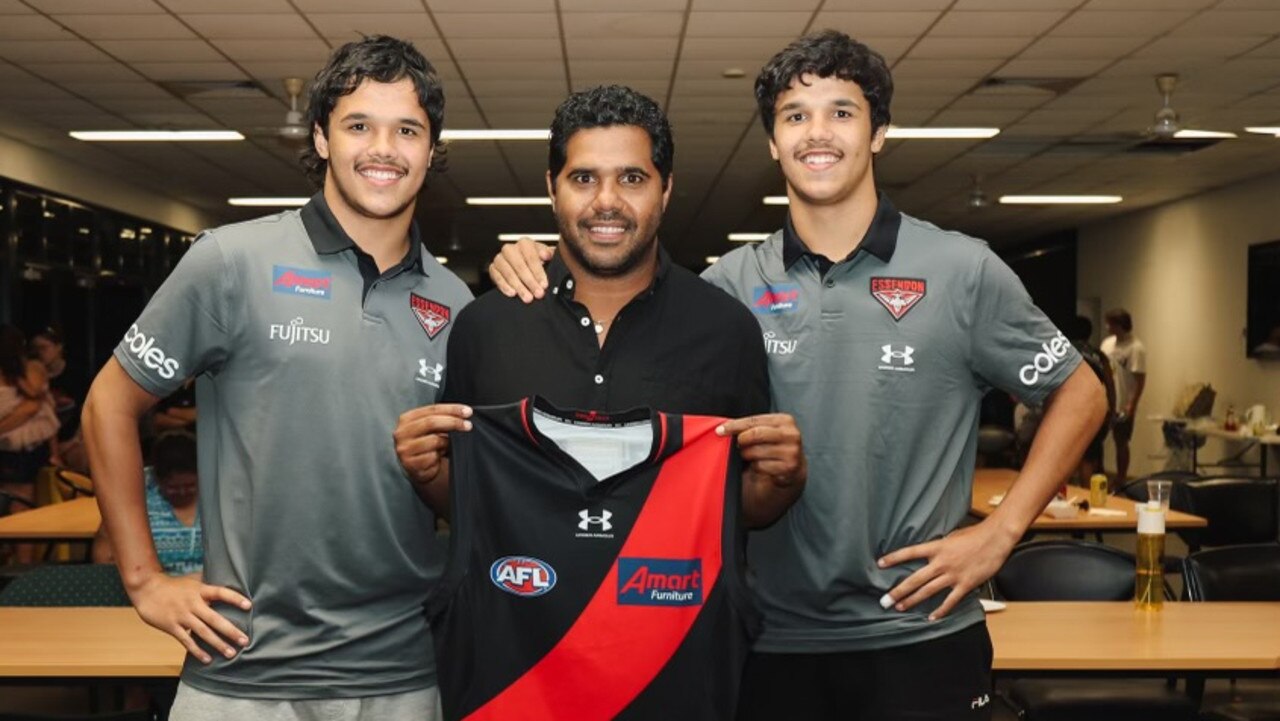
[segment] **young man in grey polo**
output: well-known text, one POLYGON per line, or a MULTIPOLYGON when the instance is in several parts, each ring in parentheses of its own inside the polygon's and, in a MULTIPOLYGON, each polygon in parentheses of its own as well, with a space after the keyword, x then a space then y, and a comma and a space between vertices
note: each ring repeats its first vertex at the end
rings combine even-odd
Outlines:
POLYGON ((93 385, 83 414, 92 467, 105 522, 115 540, 122 578, 142 619, 180 639, 189 652, 173 713, 174 719, 435 718, 434 664, 422 603, 442 567, 443 550, 434 538, 434 519, 399 469, 390 433, 400 412, 435 401, 443 382, 450 319, 472 298, 466 287, 425 250, 411 217, 443 125, 443 91, 434 69, 409 43, 375 36, 338 49, 313 83, 309 112, 314 131, 308 170, 322 179, 322 190, 302 209, 208 231, 197 240, 128 332, 93 385), (136 424, 146 409, 194 375, 197 382, 201 514, 206 540, 204 582, 163 575, 147 530, 136 424))
MULTIPOLYGON (((785 228, 760 245, 733 250, 703 275, 751 307, 762 325, 776 410, 794 414, 804 437, 810 473, 805 493, 777 524, 751 535, 747 555, 766 622, 744 677, 739 719, 828 721, 991 718, 991 646, 974 589, 992 575, 1074 466, 1106 412, 1101 386, 1066 339, 1033 304, 1018 280, 984 243, 901 214, 875 188, 873 159, 884 143, 893 83, 882 57, 842 33, 828 31, 799 39, 772 59, 757 78, 756 92, 770 150, 785 176, 791 208, 785 228), (978 525, 956 530, 970 504, 980 397, 993 386, 1049 408, 1021 475, 995 513, 978 525)), ((537 278, 537 255, 528 247, 506 250, 493 269, 499 288, 532 296, 524 277, 537 278)))

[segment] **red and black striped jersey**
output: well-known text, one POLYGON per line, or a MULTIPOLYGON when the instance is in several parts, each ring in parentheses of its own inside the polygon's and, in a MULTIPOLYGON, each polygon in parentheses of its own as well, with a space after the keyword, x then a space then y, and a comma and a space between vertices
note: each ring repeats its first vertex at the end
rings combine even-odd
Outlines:
POLYGON ((439 662, 439 685, 446 718, 467 720, 582 721, 613 719, 709 720, 733 718, 741 672, 757 620, 744 585, 739 511, 741 462, 731 439, 717 436, 713 429, 725 419, 639 410, 618 414, 561 411, 536 398, 509 405, 475 408, 472 430, 451 436, 451 548, 445 576, 428 603, 439 662), (634 461, 621 459, 627 446, 640 448, 634 461))

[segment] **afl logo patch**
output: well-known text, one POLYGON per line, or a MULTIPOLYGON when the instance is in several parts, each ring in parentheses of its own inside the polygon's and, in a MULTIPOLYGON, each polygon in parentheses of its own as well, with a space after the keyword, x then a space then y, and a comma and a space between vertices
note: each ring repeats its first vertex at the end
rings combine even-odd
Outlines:
POLYGON ((411 292, 410 297, 411 310, 430 339, 434 339, 449 323, 451 318, 451 311, 449 307, 411 292))
POLYGON ((901 320, 926 294, 926 281, 922 279, 874 277, 870 280, 870 293, 892 316, 897 321, 901 320))
POLYGON ((548 592, 555 586, 557 577, 553 568, 544 561, 532 557, 518 556, 509 556, 498 559, 491 565, 490 576, 492 583, 502 590, 515 595, 527 597, 539 596, 548 592))

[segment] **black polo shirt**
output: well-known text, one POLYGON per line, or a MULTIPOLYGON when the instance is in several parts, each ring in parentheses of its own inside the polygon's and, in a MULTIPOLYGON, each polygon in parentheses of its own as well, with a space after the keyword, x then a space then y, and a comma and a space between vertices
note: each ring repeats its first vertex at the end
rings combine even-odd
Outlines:
POLYGON ((457 316, 448 347, 445 401, 480 405, 507 404, 531 395, 540 395, 562 408, 614 412, 643 406, 675 413, 740 417, 769 411, 770 403, 766 357, 759 324, 743 304, 676 264, 660 247, 657 274, 652 285, 626 305, 613 320, 603 347, 599 345, 593 322, 585 306, 574 300, 574 280, 558 254, 547 267, 549 289, 545 299, 528 304, 493 290, 474 301, 457 316))

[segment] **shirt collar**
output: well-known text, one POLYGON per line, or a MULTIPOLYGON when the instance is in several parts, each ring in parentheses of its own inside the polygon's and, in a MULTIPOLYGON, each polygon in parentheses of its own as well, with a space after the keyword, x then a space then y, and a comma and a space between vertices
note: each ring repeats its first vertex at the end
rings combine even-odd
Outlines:
MULTIPOLYGON (((348 249, 352 249, 359 253, 364 253, 341 226, 329 207, 322 191, 318 191, 301 210, 301 216, 304 226, 316 252, 321 255, 335 254, 348 249)), ((409 250, 398 266, 405 266, 414 268, 426 275, 427 271, 422 256, 426 249, 421 241, 419 228, 416 219, 411 221, 409 250)))
MULTIPOLYGON (((850 259, 860 250, 864 250, 886 263, 891 259, 896 249, 897 238, 901 223, 901 215, 882 191, 877 196, 877 207, 876 212, 866 234, 856 248, 845 258, 836 262, 842 262, 850 259)), ((783 253, 784 267, 788 269, 804 255, 817 255, 810 251, 794 229, 789 212, 783 227, 783 253)))
MULTIPOLYGON (((573 290, 572 275, 563 260, 560 252, 557 252, 548 264, 546 269, 549 285, 555 295, 569 299, 573 298, 573 290)), ((664 280, 668 273, 671 265, 670 257, 663 246, 658 244, 658 265, 654 280, 650 285, 639 297, 647 297, 653 293, 660 282, 664 280)))

